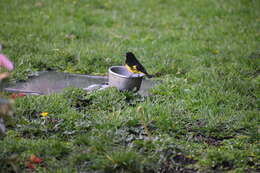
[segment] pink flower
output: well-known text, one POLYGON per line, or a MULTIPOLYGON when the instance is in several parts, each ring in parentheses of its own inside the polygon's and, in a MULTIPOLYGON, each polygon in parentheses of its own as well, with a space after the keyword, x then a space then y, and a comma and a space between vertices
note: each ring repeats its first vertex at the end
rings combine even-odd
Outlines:
POLYGON ((4 54, 0 54, 0 66, 2 66, 6 68, 6 69, 10 71, 14 69, 12 68, 14 68, 12 63, 4 54))

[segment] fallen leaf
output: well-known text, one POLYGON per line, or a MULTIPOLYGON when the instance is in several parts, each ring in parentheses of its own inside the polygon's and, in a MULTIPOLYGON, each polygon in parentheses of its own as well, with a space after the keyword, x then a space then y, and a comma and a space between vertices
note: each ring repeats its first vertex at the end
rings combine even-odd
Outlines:
POLYGON ((10 96, 10 98, 15 100, 16 99, 19 97, 22 97, 26 95, 23 93, 17 93, 19 94, 15 93, 12 93, 10 96))
POLYGON ((37 164, 42 162, 42 159, 36 156, 37 155, 32 155, 30 156, 30 160, 32 163, 36 163, 37 164))
POLYGON ((43 3, 41 2, 36 2, 35 5, 37 7, 42 7, 43 5, 43 3))
POLYGON ((17 98, 17 94, 16 93, 12 93, 10 96, 10 98, 15 99, 17 98))
POLYGON ((34 163, 28 162, 26 162, 26 167, 32 170, 36 169, 34 168, 36 167, 32 164, 34 163))
POLYGON ((25 94, 23 93, 19 93, 18 96, 21 97, 25 96, 25 94))

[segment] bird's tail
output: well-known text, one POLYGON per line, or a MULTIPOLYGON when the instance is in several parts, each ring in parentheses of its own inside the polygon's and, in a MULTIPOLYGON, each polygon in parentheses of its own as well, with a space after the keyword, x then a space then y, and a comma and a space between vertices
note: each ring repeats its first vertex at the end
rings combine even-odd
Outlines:
POLYGON ((150 74, 146 74, 147 77, 150 78, 151 78, 156 76, 150 74))

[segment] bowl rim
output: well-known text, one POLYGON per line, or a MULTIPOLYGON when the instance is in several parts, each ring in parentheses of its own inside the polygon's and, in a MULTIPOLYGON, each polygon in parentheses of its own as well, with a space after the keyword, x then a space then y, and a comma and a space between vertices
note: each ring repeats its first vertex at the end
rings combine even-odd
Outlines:
POLYGON ((109 68, 109 73, 113 74, 114 75, 122 78, 126 78, 129 79, 134 78, 138 79, 139 78, 140 79, 144 77, 146 75, 142 74, 138 75, 140 76, 126 76, 116 73, 111 70, 113 68, 127 68, 124 66, 112 66, 110 67, 109 68))

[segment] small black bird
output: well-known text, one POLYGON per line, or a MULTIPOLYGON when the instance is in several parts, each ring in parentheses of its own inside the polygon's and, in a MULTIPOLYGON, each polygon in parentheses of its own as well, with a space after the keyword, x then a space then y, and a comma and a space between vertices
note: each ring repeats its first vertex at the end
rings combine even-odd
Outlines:
POLYGON ((150 77, 151 79, 152 75, 148 74, 146 70, 140 62, 136 59, 135 55, 131 52, 127 52, 126 55, 125 67, 129 70, 127 71, 129 71, 133 73, 141 73, 145 74, 149 79, 150 77))

